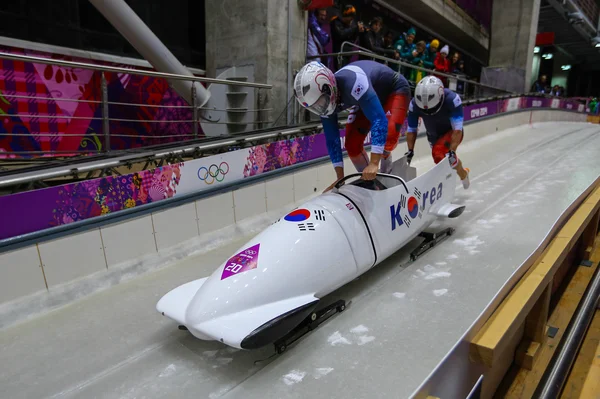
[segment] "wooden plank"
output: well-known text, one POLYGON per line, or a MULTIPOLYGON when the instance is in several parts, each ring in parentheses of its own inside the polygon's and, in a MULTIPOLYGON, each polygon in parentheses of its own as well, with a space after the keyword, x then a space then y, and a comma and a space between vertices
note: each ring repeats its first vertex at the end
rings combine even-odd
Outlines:
POLYGON ((545 328, 548 317, 551 294, 551 286, 549 283, 545 291, 538 300, 526 319, 525 332, 525 337, 533 342, 543 343, 545 339, 545 328))
MULTIPOLYGON (((579 266, 567 284, 567 286, 551 314, 547 325, 558 328, 558 332, 553 338, 547 337, 545 342, 541 347, 539 355, 532 369, 528 370, 514 365, 499 388, 497 397, 504 398, 527 399, 531 398, 557 347, 564 334, 583 295, 600 261, 600 247, 597 245, 592 257, 593 267, 579 266)), ((600 235, 595 242, 600 244, 600 235)))
POLYGON ((572 369, 566 382, 561 397, 563 399, 596 399, 600 398, 600 311, 596 311, 594 318, 586 335, 572 369))
POLYGON ((589 260, 594 249, 595 238, 598 232, 599 223, 600 219, 600 212, 597 212, 593 219, 583 233, 583 239, 584 253, 583 260, 589 260))
POLYGON ((507 350, 501 353, 499 353, 493 367, 486 370, 484 376, 481 394, 481 398, 492 398, 501 382, 504 378, 514 359, 516 350, 523 335, 524 331, 524 323, 520 324, 517 329, 517 330, 511 339, 506 342, 507 350))
POLYGON ((518 347, 516 357, 516 363, 522 367, 531 370, 536 358, 539 354, 542 345, 545 341, 546 326, 549 314, 550 301, 553 284, 548 285, 536 303, 527 317, 525 323, 525 329, 522 343, 518 347))

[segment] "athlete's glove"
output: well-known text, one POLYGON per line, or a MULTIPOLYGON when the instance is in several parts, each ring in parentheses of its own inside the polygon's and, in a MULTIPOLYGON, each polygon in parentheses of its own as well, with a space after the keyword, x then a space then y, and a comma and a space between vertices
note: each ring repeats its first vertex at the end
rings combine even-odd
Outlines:
POLYGON ((454 168, 457 166, 458 162, 458 157, 455 153, 454 151, 450 150, 447 154, 451 167, 454 168))
POLYGON ((404 154, 406 156, 407 160, 407 164, 410 165, 411 162, 413 157, 414 157, 414 151, 412 150, 410 150, 404 154))

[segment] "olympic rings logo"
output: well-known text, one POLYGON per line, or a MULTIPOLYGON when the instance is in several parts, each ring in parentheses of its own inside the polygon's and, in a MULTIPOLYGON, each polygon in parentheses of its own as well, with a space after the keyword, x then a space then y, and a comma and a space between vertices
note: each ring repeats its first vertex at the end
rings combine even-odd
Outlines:
POLYGON ((220 182, 224 181, 225 176, 229 171, 229 165, 225 162, 221 162, 220 165, 213 164, 207 168, 203 166, 198 169, 197 175, 199 179, 209 185, 214 183, 215 181, 220 182))
POLYGON ((247 250, 246 249, 245 254, 250 255, 256 255, 257 253, 256 251, 252 250, 247 250))

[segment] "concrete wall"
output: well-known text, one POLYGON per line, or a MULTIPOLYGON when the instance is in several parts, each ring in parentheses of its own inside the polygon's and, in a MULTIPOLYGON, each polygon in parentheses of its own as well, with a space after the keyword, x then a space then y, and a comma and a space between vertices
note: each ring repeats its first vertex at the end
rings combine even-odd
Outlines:
POLYGON ((390 10, 405 19, 417 28, 417 38, 419 30, 425 30, 445 44, 449 44, 452 50, 457 50, 470 56, 482 64, 487 64, 489 44, 489 35, 474 24, 464 11, 454 4, 446 0, 419 0, 411 2, 408 8, 406 0, 373 0, 377 4, 390 10))
MULTIPOLYGON (((468 35, 486 49, 489 49, 489 36, 484 32, 480 28, 472 19, 468 17, 466 13, 457 6, 450 4, 444 0, 420 0, 430 7, 448 22, 452 24, 468 35)), ((437 25, 434 21, 430 21, 433 29, 437 25)))
MULTIPOLYGON (((183 258, 198 254, 257 233, 278 218, 311 197, 319 194, 335 180, 335 174, 329 162, 320 164, 267 180, 138 218, 0 254, 0 329, 25 318, 71 302, 77 299, 149 271, 168 266, 183 258)), ((528 124, 530 119, 534 122, 561 121, 584 122, 587 115, 563 111, 541 111, 523 112, 485 119, 466 126, 464 144, 490 133, 528 124)), ((418 138, 415 150, 417 157, 412 162, 426 168, 432 166, 429 146, 425 138, 418 138)), ((406 150, 406 144, 401 143, 394 152, 394 159, 400 158, 406 150)), ((218 265, 210 265, 210 270, 198 270, 198 278, 209 275, 218 265)), ((345 165, 346 170, 355 170, 346 156, 345 165)))
POLYGON ((521 0, 494 0, 493 7, 489 68, 502 70, 506 74, 506 79, 496 79, 495 83, 504 88, 518 92, 529 89, 531 77, 534 47, 538 24, 540 4, 540 0, 525 1, 521 0))
POLYGON ((273 84, 273 90, 264 90, 257 108, 274 108, 264 117, 273 122, 286 106, 292 87, 293 81, 288 84, 288 26, 291 37, 291 69, 299 69, 304 63, 306 51, 306 16, 294 0, 251 0, 240 2, 228 0, 207 0, 205 4, 206 14, 206 53, 207 58, 206 69, 206 77, 215 77, 217 71, 234 66, 254 65, 255 82, 273 84), (291 4, 291 24, 288 18, 288 4, 291 4))

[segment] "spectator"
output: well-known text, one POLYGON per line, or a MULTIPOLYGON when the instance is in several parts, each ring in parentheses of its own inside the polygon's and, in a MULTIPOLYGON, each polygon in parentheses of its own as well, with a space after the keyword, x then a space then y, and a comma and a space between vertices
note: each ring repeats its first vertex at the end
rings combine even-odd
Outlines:
POLYGON ((532 92, 541 93, 545 93, 546 91, 547 81, 547 77, 546 75, 542 75, 533 85, 531 90, 532 92))
POLYGON ((449 71, 453 71, 458 68, 458 64, 461 58, 461 56, 459 52, 455 51, 453 54, 449 71))
MULTIPOLYGON (((308 28, 307 57, 317 56, 325 53, 324 48, 330 40, 330 36, 320 27, 325 24, 327 20, 327 9, 318 9, 314 13, 309 11, 308 20, 308 28)), ((322 62, 321 58, 310 59, 322 62)))
POLYGON ((449 48, 446 44, 440 51, 437 55, 437 56, 434 62, 435 70, 441 72, 445 73, 449 73, 450 71, 450 61, 447 57, 449 52, 449 48))
MULTIPOLYGON (((403 33, 401 37, 395 42, 394 46, 396 50, 400 55, 400 59, 406 62, 412 62, 412 53, 415 49, 414 41, 416 34, 415 28, 411 28, 405 33, 403 33)), ((393 68, 393 69, 402 73, 404 77, 409 77, 410 70, 405 67, 401 67, 400 64, 393 68)))
POLYGON ((435 67, 434 62, 437 56, 437 52, 439 47, 439 42, 437 39, 433 39, 427 46, 423 59, 423 67, 429 69, 433 70, 435 67))
MULTIPOLYGON (((464 60, 459 60, 458 64, 458 68, 453 71, 452 72, 462 79, 468 79, 468 77, 465 71, 465 65, 464 60)), ((460 94, 464 94, 465 92, 465 81, 463 80, 457 80, 457 85, 456 92, 460 94)))
POLYGON ((401 58, 407 61, 412 61, 412 54, 416 47, 414 43, 414 40, 416 36, 416 32, 415 28, 410 28, 406 34, 397 41, 394 46, 399 53, 401 58))
POLYGON ((559 85, 555 85, 552 90, 550 94, 550 95, 560 97, 564 95, 563 93, 564 89, 560 86, 559 85))
MULTIPOLYGON (((343 9, 341 18, 337 17, 337 16, 332 19, 331 25, 331 29, 333 45, 333 52, 336 53, 341 51, 341 46, 343 42, 347 41, 355 43, 358 38, 358 35, 365 30, 361 23, 360 25, 355 21, 356 9, 351 5, 346 5, 343 9)), ((336 56, 334 61, 335 69, 339 69, 350 62, 350 57, 344 56, 341 61, 336 56)), ((345 51, 351 51, 351 48, 344 48, 345 51)))
POLYGON ((451 70, 451 74, 452 73, 460 75, 464 75, 466 76, 465 68, 465 64, 464 60, 459 60, 457 64, 455 65, 453 70, 451 70))
MULTIPOLYGON (((385 56, 398 59, 400 55, 393 48, 387 49, 384 46, 383 39, 380 34, 383 25, 383 21, 381 17, 376 17, 371 21, 370 28, 361 34, 361 46, 379 55, 385 56)), ((371 59, 368 57, 364 56, 360 59, 371 59)), ((382 60, 375 60, 381 63, 386 63, 382 60)))
MULTIPOLYGON (((411 63, 416 66, 423 67, 424 63, 424 59, 426 55, 425 51, 426 51, 426 41, 419 41, 416 45, 415 49, 412 54, 413 59, 412 59, 411 63)), ((410 74, 410 80, 416 83, 420 81, 424 77, 422 71, 415 69, 411 69, 410 74)))
MULTIPOLYGON (((437 56, 434 62, 435 70, 444 73, 450 73, 450 61, 447 57, 449 53, 449 48, 446 44, 440 51, 437 56)), ((447 88, 447 81, 446 77, 441 76, 437 76, 444 84, 447 88)))

